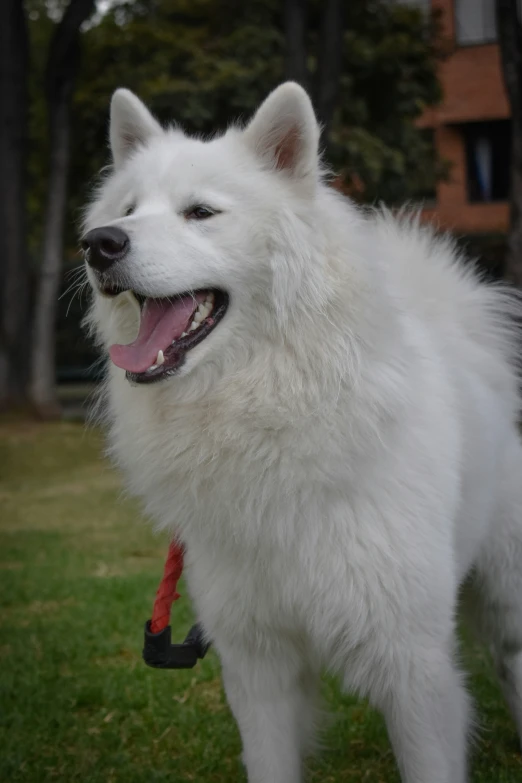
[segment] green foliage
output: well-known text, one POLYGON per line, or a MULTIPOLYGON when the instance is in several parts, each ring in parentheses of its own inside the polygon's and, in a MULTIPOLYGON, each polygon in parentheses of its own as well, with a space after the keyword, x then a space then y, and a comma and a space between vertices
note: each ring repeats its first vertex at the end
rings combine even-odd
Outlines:
POLYGON ((231 120, 251 113, 267 92, 281 82, 283 70, 283 39, 278 18, 278 0, 244 3, 240 0, 163 0, 154 3, 118 6, 85 35, 82 78, 75 99, 75 137, 77 145, 75 181, 80 181, 95 172, 107 159, 106 141, 109 98, 115 87, 126 86, 139 94, 163 122, 175 121, 191 132, 206 134, 226 127, 231 120))
POLYGON ((416 128, 415 121, 426 107, 437 102, 441 96, 436 74, 437 56, 437 28, 431 19, 423 17, 417 8, 378 2, 351 4, 345 39, 341 93, 332 140, 332 158, 348 178, 353 175, 364 184, 364 199, 398 203, 423 195, 431 190, 441 172, 433 148, 432 137, 416 128))
MULTIPOLYGON (((231 121, 249 116, 266 94, 284 79, 285 41, 281 0, 138 0, 114 4, 105 15, 98 15, 84 32, 82 66, 74 101, 69 243, 74 243, 79 210, 87 194, 87 185, 108 160, 107 141, 108 106, 111 94, 117 86, 126 86, 138 93, 163 122, 174 120, 190 132, 207 134, 226 127, 231 121)), ((365 201, 382 200, 394 203, 428 192, 440 174, 430 138, 415 127, 414 122, 425 107, 440 98, 436 75, 435 26, 416 9, 379 0, 354 0, 346 5, 343 65, 336 116, 327 153, 328 162, 348 180, 364 183, 360 195, 365 201)), ((31 110, 30 206, 33 246, 37 247, 46 172, 47 127, 42 76, 53 25, 64 3, 59 0, 26 0, 30 23, 32 61, 31 110)), ((318 34, 323 4, 318 0, 309 0, 307 50, 312 82, 317 60, 318 34)))
MULTIPOLYGON (((282 16, 282 3, 277 0, 193 0, 141 0, 114 7, 100 22, 85 33, 83 69, 75 101, 75 129, 74 182, 85 182, 107 159, 107 113, 111 92, 120 85, 136 91, 163 121, 175 121, 189 131, 204 134, 226 127, 232 120, 249 115, 268 92, 284 79, 285 41, 282 16)), ((431 141, 413 125, 425 106, 439 99, 432 23, 414 8, 398 6, 379 0, 357 0, 346 5, 343 69, 338 108, 327 156, 331 164, 349 180, 354 177, 364 183, 363 199, 396 202, 417 196, 433 187, 438 171, 431 141)), ((322 2, 315 0, 309 4, 309 32, 307 46, 311 70, 315 70, 318 44, 317 38, 322 2)))

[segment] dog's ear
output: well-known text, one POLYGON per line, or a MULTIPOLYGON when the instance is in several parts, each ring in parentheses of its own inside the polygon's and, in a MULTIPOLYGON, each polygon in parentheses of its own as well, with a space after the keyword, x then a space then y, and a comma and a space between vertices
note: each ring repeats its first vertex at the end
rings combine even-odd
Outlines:
POLYGON ((110 144, 115 168, 118 169, 137 146, 145 144, 151 137, 161 135, 163 131, 160 125, 154 118, 145 105, 131 91, 122 88, 115 91, 111 100, 110 115, 110 144))
POLYGON ((318 160, 318 148, 320 132, 310 99, 304 89, 295 82, 287 82, 275 89, 261 106, 243 133, 247 145, 272 169, 283 171, 298 179, 317 178, 318 160))

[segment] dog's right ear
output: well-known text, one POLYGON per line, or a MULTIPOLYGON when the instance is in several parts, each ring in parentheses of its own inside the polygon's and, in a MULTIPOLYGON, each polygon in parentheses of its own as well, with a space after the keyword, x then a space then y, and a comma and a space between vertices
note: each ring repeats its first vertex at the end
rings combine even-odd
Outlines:
POLYGON ((318 150, 320 131, 310 99, 304 89, 295 82, 286 82, 274 90, 263 103, 243 133, 245 140, 252 151, 272 170, 280 171, 294 179, 315 184, 318 174, 318 150))
POLYGON ((162 128, 139 98, 127 89, 120 88, 113 94, 110 110, 110 144, 115 168, 118 169, 135 149, 140 145, 146 144, 154 136, 158 136, 163 133, 162 128))

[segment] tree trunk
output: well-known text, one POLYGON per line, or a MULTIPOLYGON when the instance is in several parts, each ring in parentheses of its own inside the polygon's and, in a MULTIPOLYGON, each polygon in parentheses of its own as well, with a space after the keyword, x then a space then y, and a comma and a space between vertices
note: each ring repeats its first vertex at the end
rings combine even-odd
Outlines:
POLYGON ((55 384, 55 333, 58 295, 63 257, 67 190, 70 150, 70 106, 79 59, 81 26, 94 10, 95 0, 70 0, 61 21, 58 25, 51 41, 47 66, 46 80, 50 135, 50 153, 42 264, 35 307, 31 377, 31 400, 38 413, 45 417, 54 417, 60 413, 55 384))
POLYGON ((308 74, 306 44, 306 0, 285 0, 284 11, 285 36, 286 48, 285 75, 287 79, 296 81, 306 89, 308 85, 308 74))
POLYGON ((38 292, 34 310, 33 325, 34 330, 31 393, 31 399, 39 414, 47 419, 60 416, 60 407, 57 400, 55 378, 56 365, 55 356, 55 333, 58 297, 61 275, 66 208, 67 186, 70 151, 70 129, 69 106, 61 100, 56 106, 50 108, 51 117, 50 122, 50 158, 42 258, 38 292))
POLYGON ((518 287, 522 287, 522 33, 517 10, 517 0, 496 0, 496 11, 498 35, 501 52, 505 85, 511 107, 512 117, 511 178, 511 220, 505 268, 505 276, 518 287))
MULTIPOLYGON (((343 25, 343 0, 325 0, 323 6, 316 72, 313 81, 313 94, 315 110, 323 129, 322 134, 324 142, 328 140, 338 95, 342 61, 343 25)), ((310 89, 310 77, 307 64, 306 33, 306 0, 285 0, 284 10, 286 49, 285 76, 289 79, 297 81, 306 89, 310 89)))
POLYGON ((25 171, 27 122, 27 64, 28 42, 26 22, 22 0, 0 0, 0 103, 2 114, 0 125, 0 181, 4 190, 0 205, 0 408, 24 402, 29 364, 28 350, 30 329, 29 324, 29 269, 26 236, 25 171))
POLYGON ((318 118, 323 128, 322 133, 323 141, 327 142, 330 132, 338 94, 342 62, 343 24, 343 0, 326 0, 324 7, 320 35, 318 60, 315 84, 315 105, 318 118))

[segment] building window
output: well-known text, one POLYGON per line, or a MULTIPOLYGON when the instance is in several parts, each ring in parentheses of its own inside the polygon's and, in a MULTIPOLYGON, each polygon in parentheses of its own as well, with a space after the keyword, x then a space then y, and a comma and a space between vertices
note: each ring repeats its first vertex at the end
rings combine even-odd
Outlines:
POLYGON ((510 177, 511 126, 508 119, 498 121, 469 123, 463 126, 465 145, 468 200, 472 203, 479 203, 501 201, 507 200, 509 195, 510 177))
MULTIPOLYGON (((465 45, 490 43, 496 41, 497 35, 495 8, 495 0, 455 0, 455 10, 456 36, 458 44, 465 45)), ((522 0, 517 0, 519 17, 522 17, 522 0)))

